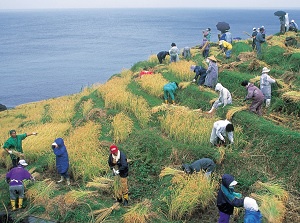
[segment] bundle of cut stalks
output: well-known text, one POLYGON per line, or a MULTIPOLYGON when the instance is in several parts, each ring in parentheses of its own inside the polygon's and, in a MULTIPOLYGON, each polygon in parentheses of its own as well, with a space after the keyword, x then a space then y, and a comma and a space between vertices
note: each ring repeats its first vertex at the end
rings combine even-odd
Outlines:
POLYGON ((300 100, 300 92, 296 91, 288 91, 290 92, 285 92, 282 96, 283 99, 285 100, 289 100, 295 102, 299 102, 300 100))
POLYGON ((218 150, 218 159, 216 161, 217 164, 221 164, 223 161, 224 160, 226 151, 224 147, 219 147, 218 150))
POLYGON ((217 94, 214 90, 214 89, 208 87, 200 86, 199 85, 199 90, 202 91, 204 91, 212 93, 217 94))
POLYGON ((150 219, 153 214, 151 211, 151 201, 147 199, 144 200, 144 201, 135 205, 123 216, 124 222, 125 223, 145 223, 150 222, 150 219))
POLYGON ((86 186, 87 187, 93 187, 104 190, 109 190, 113 184, 113 180, 109 179, 110 178, 101 177, 98 177, 94 178, 92 182, 88 182, 86 186))
POLYGON ((252 196, 253 197, 258 200, 259 203, 261 204, 259 208, 264 218, 266 218, 268 223, 282 223, 283 221, 286 210, 286 208, 283 202, 279 200, 274 196, 267 195, 263 195, 251 194, 252 196))
POLYGON ((86 198, 91 195, 95 193, 96 192, 90 191, 80 191, 72 190, 70 191, 64 195, 64 203, 68 206, 76 204, 78 204, 82 198, 86 198))
POLYGON ((247 110, 248 108, 247 106, 244 106, 240 107, 234 107, 229 110, 228 111, 226 115, 226 119, 229 120, 231 120, 233 116, 235 113, 240 111, 247 110))
POLYGON ((184 171, 179 170, 168 167, 165 167, 161 172, 159 176, 160 178, 168 175, 171 175, 184 174, 184 171))
POLYGON ((104 221, 112 212, 114 210, 118 209, 120 205, 120 204, 121 203, 117 202, 115 203, 114 203, 112 207, 108 208, 106 208, 95 211, 92 212, 93 215, 98 215, 95 220, 95 223, 100 223, 104 221))
POLYGON ((191 83, 192 82, 180 82, 179 84, 179 88, 184 89, 188 87, 191 83))
POLYGON ((168 104, 163 103, 162 105, 156 106, 151 109, 151 113, 156 113, 160 111, 164 111, 168 109, 168 104))
POLYGON ((217 100, 219 99, 217 98, 215 98, 209 101, 209 102, 211 105, 217 100))
POLYGON ((278 198, 279 200, 284 202, 285 204, 288 200, 289 196, 288 192, 284 189, 283 188, 280 184, 272 182, 266 182, 264 183, 260 181, 257 181, 256 183, 256 187, 259 188, 264 189, 266 193, 270 194, 278 198))
MULTIPOLYGON (((279 79, 276 79, 276 84, 277 84, 280 89, 281 87, 280 91, 284 91, 283 92, 288 90, 290 88, 288 84, 286 84, 283 80, 279 79)), ((250 79, 251 84, 252 83, 259 82, 260 80, 260 76, 256 76, 255 78, 250 79)), ((270 77, 274 79, 276 78, 270 77)))

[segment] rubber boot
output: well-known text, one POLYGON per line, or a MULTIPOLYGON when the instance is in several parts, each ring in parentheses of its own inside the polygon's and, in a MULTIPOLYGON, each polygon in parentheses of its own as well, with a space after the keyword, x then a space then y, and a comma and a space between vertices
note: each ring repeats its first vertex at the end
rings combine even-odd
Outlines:
POLYGON ((15 200, 11 200, 12 211, 15 211, 16 209, 16 201, 15 200))
POLYGON ((62 175, 61 178, 58 182, 57 180, 57 183, 62 183, 64 181, 64 177, 62 175))
POLYGON ((168 104, 168 100, 165 100, 165 104, 168 104))
POLYGON ((172 99, 172 104, 175 105, 175 101, 173 100, 172 99))
POLYGON ((128 194, 124 194, 123 196, 124 200, 123 204, 124 206, 128 206, 128 194))
POLYGON ((18 205, 19 207, 17 208, 21 209, 23 206, 23 198, 19 198, 18 201, 18 205))
POLYGON ((70 185, 70 178, 66 178, 67 184, 69 187, 70 185))
POLYGON ((266 99, 266 106, 268 109, 269 105, 270 107, 271 99, 266 99))

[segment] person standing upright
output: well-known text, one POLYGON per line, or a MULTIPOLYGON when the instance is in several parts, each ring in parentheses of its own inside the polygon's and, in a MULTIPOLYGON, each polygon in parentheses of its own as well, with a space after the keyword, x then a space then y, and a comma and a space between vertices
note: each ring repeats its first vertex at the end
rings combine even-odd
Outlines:
POLYGON ((121 188, 119 188, 120 191, 116 194, 118 194, 117 201, 121 203, 123 199, 123 205, 126 206, 128 205, 128 198, 129 200, 128 193, 128 181, 127 179, 129 170, 126 155, 121 151, 120 151, 116 145, 111 145, 110 148, 110 154, 108 159, 108 163, 111 170, 113 170, 113 175, 117 177, 120 177, 121 184, 121 188))
POLYGON ((53 151, 56 156, 56 167, 58 172, 61 176, 61 179, 56 183, 61 183, 66 179, 68 187, 70 184, 70 178, 68 172, 69 166, 69 162, 68 153, 66 147, 62 138, 58 138, 56 139, 55 140, 53 144, 52 142, 52 147, 53 151))
POLYGON ((180 52, 175 43, 172 43, 171 45, 171 49, 169 51, 170 58, 170 62, 175 62, 179 61, 179 54, 180 52))
POLYGON ((254 26, 253 31, 251 37, 252 35, 252 49, 255 50, 256 46, 256 42, 255 44, 256 40, 256 37, 257 33, 258 33, 256 28, 254 26))
POLYGON ((260 88, 264 96, 266 103, 266 107, 269 107, 271 103, 271 84, 276 82, 276 80, 271 78, 268 74, 270 70, 266 67, 264 67, 262 71, 262 73, 260 79, 260 88))
POLYGON ((208 62, 208 68, 206 72, 207 74, 206 76, 204 85, 206 86, 214 89, 218 81, 218 70, 217 59, 213 56, 209 56, 206 61, 208 62))
POLYGON ((27 136, 36 135, 38 134, 36 132, 20 134, 18 135, 16 134, 16 130, 11 130, 9 131, 10 135, 10 138, 4 143, 3 148, 5 150, 10 154, 10 159, 11 157, 13 167, 16 167, 20 159, 21 158, 17 155, 23 155, 22 140, 24 140, 27 136))
POLYGON ((256 36, 256 39, 255 44, 256 42, 257 57, 261 58, 259 57, 261 57, 261 44, 265 42, 265 38, 264 40, 262 33, 264 32, 264 29, 262 28, 260 28, 259 31, 256 36))

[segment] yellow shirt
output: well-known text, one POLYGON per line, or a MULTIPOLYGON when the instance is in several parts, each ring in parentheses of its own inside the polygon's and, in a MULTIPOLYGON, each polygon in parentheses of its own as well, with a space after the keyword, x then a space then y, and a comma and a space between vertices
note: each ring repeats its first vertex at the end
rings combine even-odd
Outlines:
POLYGON ((223 47, 227 49, 227 50, 231 50, 232 49, 232 45, 229 43, 225 41, 223 43, 223 47))

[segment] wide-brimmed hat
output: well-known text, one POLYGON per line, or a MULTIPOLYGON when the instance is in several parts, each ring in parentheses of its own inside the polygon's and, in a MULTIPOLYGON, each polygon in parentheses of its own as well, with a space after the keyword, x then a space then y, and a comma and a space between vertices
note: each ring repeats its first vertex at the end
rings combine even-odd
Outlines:
POLYGON ((214 55, 211 56, 207 58, 207 59, 211 60, 215 62, 217 62, 217 60, 214 56, 214 55))
POLYGON ((267 73, 271 70, 269 69, 266 67, 265 66, 262 70, 262 73, 267 73))

